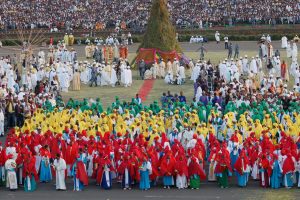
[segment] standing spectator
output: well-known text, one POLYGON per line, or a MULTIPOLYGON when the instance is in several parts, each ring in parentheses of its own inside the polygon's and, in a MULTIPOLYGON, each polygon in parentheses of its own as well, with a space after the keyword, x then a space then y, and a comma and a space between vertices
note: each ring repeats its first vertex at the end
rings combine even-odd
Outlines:
POLYGON ((226 35, 224 38, 225 49, 228 49, 229 39, 226 35))
POLYGON ((180 96, 178 97, 180 102, 185 103, 186 103, 186 97, 184 96, 182 91, 180 91, 180 96))
POLYGON ((220 34, 217 30, 215 34, 215 39, 218 45, 220 42, 220 34))
POLYGON ((6 111, 7 123, 7 127, 10 128, 15 127, 16 123, 15 125, 15 111, 13 99, 12 95, 11 94, 8 98, 6 105, 6 111))
POLYGON ((144 80, 144 75, 146 68, 146 64, 143 59, 142 59, 139 64, 139 71, 141 79, 144 80))
POLYGON ((236 58, 234 59, 239 58, 239 46, 237 43, 235 46, 235 51, 234 58, 236 58))
POLYGON ((233 50, 232 44, 231 42, 228 46, 228 59, 232 58, 232 54, 233 50))

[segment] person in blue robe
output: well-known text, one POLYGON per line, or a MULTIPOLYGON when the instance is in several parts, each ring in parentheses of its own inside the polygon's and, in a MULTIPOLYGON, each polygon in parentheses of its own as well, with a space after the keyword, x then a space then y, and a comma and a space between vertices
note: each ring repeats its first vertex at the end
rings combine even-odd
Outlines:
POLYGON ((280 188, 281 186, 282 174, 282 170, 278 160, 278 156, 277 158, 274 158, 274 161, 272 165, 272 173, 270 179, 270 184, 271 188, 276 189, 280 188))
POLYGON ((112 185, 112 175, 110 169, 111 166, 107 164, 106 164, 102 167, 104 167, 102 176, 101 187, 106 190, 111 189, 112 185))
POLYGON ((52 175, 50 165, 50 161, 48 157, 47 156, 43 156, 41 161, 40 176, 40 182, 46 182, 46 183, 51 181, 52 179, 52 175))
POLYGON ((246 187, 247 186, 248 178, 250 170, 249 160, 245 152, 245 150, 242 150, 237 160, 236 160, 234 165, 235 173, 237 177, 238 182, 238 186, 242 187, 246 187))
POLYGON ((36 190, 37 186, 34 175, 29 175, 25 177, 24 184, 24 188, 25 192, 32 192, 36 190))
POLYGON ((231 166, 234 170, 234 165, 237 160, 239 155, 238 152, 236 145, 232 151, 231 150, 230 156, 231 166))
POLYGON ((248 172, 244 172, 243 174, 236 173, 237 175, 238 182, 238 186, 242 187, 246 187, 248 180, 249 173, 248 172))
POLYGON ((139 186, 141 190, 146 190, 150 189, 150 180, 149 175, 151 174, 152 168, 150 162, 145 159, 144 160, 141 166, 140 167, 139 171, 140 173, 140 182, 139 186))
POLYGON ((78 155, 76 160, 72 167, 71 175, 73 176, 74 186, 74 191, 82 191, 84 188, 84 186, 88 185, 88 177, 86 171, 87 158, 86 155, 80 147, 79 151, 79 155, 78 155))

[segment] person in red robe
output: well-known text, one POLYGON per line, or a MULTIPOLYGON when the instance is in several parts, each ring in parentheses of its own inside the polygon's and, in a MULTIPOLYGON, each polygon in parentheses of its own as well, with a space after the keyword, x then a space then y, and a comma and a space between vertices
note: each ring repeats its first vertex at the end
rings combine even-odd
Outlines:
POLYGON ((231 166, 229 153, 226 147, 225 142, 222 146, 221 151, 220 149, 216 157, 216 162, 215 173, 217 177, 218 184, 219 184, 221 188, 227 188, 228 186, 228 176, 231 176, 232 170, 231 166))
POLYGON ((259 161, 258 164, 259 162, 260 179, 260 186, 265 188, 269 187, 269 179, 271 172, 271 166, 269 160, 268 161, 267 156, 264 152, 260 157, 259 161))
POLYGON ((283 80, 287 80, 287 66, 284 60, 281 65, 281 77, 283 80))
POLYGON ((250 171, 250 162, 246 154, 244 148, 240 153, 237 160, 236 161, 234 165, 234 167, 237 173, 238 183, 239 186, 241 187, 245 187, 247 185, 249 173, 250 171))
POLYGON ((174 181, 173 176, 174 174, 176 161, 171 151, 169 149, 162 159, 160 167, 161 176, 163 176, 163 180, 164 188, 166 188, 170 189, 170 187, 174 185, 174 181))
POLYGON ((131 174, 134 174, 134 162, 132 162, 130 155, 127 153, 125 153, 125 154, 121 160, 120 159, 120 163, 117 169, 117 171, 122 178, 122 187, 124 190, 129 189, 127 190, 131 190, 132 178, 131 174))
POLYGON ((190 182, 190 185, 191 189, 199 189, 200 185, 200 180, 204 180, 206 179, 206 175, 203 169, 200 164, 198 159, 197 156, 196 156, 192 154, 189 159, 188 164, 188 174, 190 182))
POLYGON ((31 192, 36 190, 36 182, 39 180, 38 175, 36 171, 35 164, 36 161, 34 156, 31 155, 31 152, 26 152, 28 153, 24 155, 24 171, 23 175, 24 181, 24 189, 25 191, 29 191, 31 192))
POLYGON ((73 176, 74 186, 73 184, 74 191, 81 191, 85 188, 83 187, 88 185, 88 178, 84 163, 81 159, 79 154, 78 153, 77 158, 72 167, 72 171, 71 175, 73 176))
POLYGON ((109 189, 112 187, 112 183, 111 172, 115 170, 114 169, 111 159, 110 161, 109 153, 107 151, 103 156, 102 160, 101 158, 100 161, 100 162, 98 166, 97 175, 96 181, 98 185, 100 184, 103 189, 109 189))
POLYGON ((188 171, 187 160, 184 155, 184 151, 180 151, 177 157, 176 158, 175 172, 176 176, 176 187, 179 189, 184 189, 188 187, 187 183, 188 171))
POLYGON ((296 163, 295 159, 290 152, 288 152, 285 159, 284 159, 282 167, 282 174, 284 175, 283 180, 283 184, 286 188, 290 188, 293 187, 294 181, 293 183, 293 179, 295 168, 295 163, 296 163))

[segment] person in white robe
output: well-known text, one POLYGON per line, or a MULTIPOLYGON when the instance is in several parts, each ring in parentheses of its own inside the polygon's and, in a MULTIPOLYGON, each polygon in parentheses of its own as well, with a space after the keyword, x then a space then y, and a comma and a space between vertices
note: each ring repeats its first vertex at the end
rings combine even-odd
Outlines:
POLYGON ((110 83, 112 87, 116 87, 115 86, 118 80, 117 78, 117 74, 115 69, 115 65, 114 67, 113 65, 111 73, 110 83))
POLYGON ((31 72, 30 77, 32 89, 36 89, 35 88, 37 84, 37 71, 34 69, 32 69, 31 72))
POLYGON ((127 66, 126 70, 125 71, 125 85, 123 86, 127 87, 130 87, 132 84, 132 72, 130 68, 130 66, 127 66))
POLYGON ((61 89, 61 91, 66 92, 68 92, 68 89, 70 86, 69 74, 68 74, 67 70, 63 70, 65 71, 62 73, 62 79, 60 83, 61 89))
POLYGON ((171 72, 167 72, 169 73, 165 76, 164 82, 165 80, 165 83, 169 84, 173 84, 173 76, 171 72))
POLYGON ((151 68, 146 70, 144 74, 144 80, 148 80, 153 79, 152 71, 153 65, 151 68))
POLYGON ((125 82, 125 75, 126 63, 125 62, 121 62, 120 68, 121 74, 121 82, 124 86, 125 82))
POLYGON ((217 30, 215 34, 215 39, 217 43, 217 45, 220 41, 220 34, 217 30))
POLYGON ((179 71, 180 64, 179 61, 176 59, 178 58, 175 58, 172 64, 172 70, 174 77, 179 71))
POLYGON ((262 53, 262 57, 265 58, 267 57, 267 47, 263 42, 261 45, 262 53))
POLYGON ((188 65, 189 71, 188 69, 188 73, 192 74, 193 70, 195 66, 193 61, 191 58, 188 65))
POLYGON ((26 83, 23 85, 26 85, 26 87, 29 91, 30 90, 35 88, 32 88, 31 73, 29 71, 26 76, 26 83))
POLYGON ((233 75, 232 71, 231 66, 227 66, 226 69, 225 79, 226 83, 230 83, 232 79, 233 75))
POLYGON ((4 113, 2 107, 0 107, 0 136, 4 136, 4 113))
POLYGON ((239 71, 237 66, 234 61, 231 66, 232 78, 231 82, 232 81, 234 80, 232 79, 237 79, 235 80, 239 81, 240 77, 239 71))
POLYGON ((292 56, 292 49, 290 41, 289 43, 288 41, 286 51, 288 59, 289 58, 293 57, 292 56))
POLYGON ((249 72, 249 67, 248 58, 246 54, 242 61, 242 73, 244 74, 248 74, 249 72))
POLYGON ((163 78, 165 77, 165 71, 166 65, 164 61, 162 59, 161 62, 159 64, 160 77, 163 78))
POLYGON ((253 56, 250 64, 250 71, 251 71, 255 74, 259 73, 258 72, 258 64, 255 58, 253 56))
POLYGON ((181 65, 179 68, 179 72, 178 70, 179 76, 181 77, 183 84, 185 81, 186 77, 185 72, 185 70, 184 66, 181 65))
POLYGON ((187 178, 185 174, 179 175, 181 174, 177 174, 176 177, 176 187, 179 189, 184 189, 188 187, 187 178))
POLYGON ((282 49, 286 49, 287 48, 287 44, 288 40, 286 36, 283 36, 281 39, 281 47, 282 49))
POLYGON ((279 77, 280 76, 281 68, 281 62, 279 56, 273 58, 275 63, 275 67, 272 69, 276 70, 271 73, 275 74, 276 77, 279 77))
POLYGON ((44 66, 43 66, 36 72, 37 80, 38 81, 39 81, 43 80, 46 75, 44 68, 44 66))
POLYGON ((196 82, 200 74, 200 64, 197 63, 195 67, 193 69, 191 76, 191 80, 193 80, 194 84, 196 82))
POLYGON ((260 72, 264 69, 262 69, 263 67, 263 63, 261 57, 260 59, 258 55, 256 55, 256 60, 258 67, 259 72, 260 72))
POLYGON ((82 77, 81 77, 82 79, 81 80, 84 84, 88 84, 91 78, 91 67, 86 64, 84 64, 83 67, 82 77))
POLYGON ((298 62, 294 61, 292 61, 292 64, 291 64, 289 72, 290 72, 290 75, 294 76, 295 72, 296 74, 296 69, 300 69, 298 68, 299 66, 298 62))
POLYGON ((270 43, 272 42, 271 38, 272 37, 268 34, 266 38, 266 40, 269 44, 270 43))
POLYGON ((297 61, 298 54, 298 50, 297 45, 294 41, 292 51, 292 59, 293 61, 297 61))
POLYGON ((157 62, 155 61, 151 68, 150 69, 152 73, 152 79, 156 79, 158 75, 158 78, 159 76, 158 72, 159 74, 159 66, 157 62))
POLYGON ((169 59, 166 65, 167 74, 168 73, 172 73, 173 76, 173 72, 172 63, 169 59))
POLYGON ((57 154, 53 164, 55 169, 56 175, 56 190, 66 190, 65 177, 65 171, 67 168, 66 163, 64 159, 60 157, 60 154, 57 154))
POLYGON ((11 67, 8 71, 7 76, 8 80, 7 87, 8 89, 12 89, 13 90, 14 89, 15 81, 14 72, 12 68, 11 67))
POLYGON ((197 103, 199 102, 201 95, 202 97, 203 91, 202 89, 201 86, 198 86, 195 97, 197 103))
POLYGON ((225 79, 227 69, 226 64, 226 63, 224 60, 223 62, 219 64, 219 68, 220 76, 221 78, 225 79))
POLYGON ((41 161, 42 160, 42 156, 40 154, 40 149, 43 147, 39 144, 35 146, 34 145, 35 157, 35 161, 36 159, 35 166, 36 172, 39 173, 41 161))
POLYGON ((16 173, 16 169, 17 165, 14 159, 12 154, 10 154, 8 155, 8 159, 5 163, 5 168, 7 177, 6 182, 6 187, 10 189, 10 190, 14 190, 18 189, 17 177, 16 173))
POLYGON ((106 81, 107 74, 106 73, 104 70, 104 66, 103 65, 99 65, 101 66, 97 67, 97 75, 98 73, 97 78, 97 85, 104 86, 108 85, 106 81))
POLYGON ((295 85, 298 85, 300 82, 300 71, 299 66, 298 66, 295 71, 294 80, 295 78, 295 85))
POLYGON ((52 82, 55 76, 58 75, 58 81, 59 79, 59 75, 57 73, 55 68, 53 67, 52 67, 50 72, 49 73, 49 77, 48 75, 49 79, 49 82, 52 82))
POLYGON ((175 80, 177 85, 182 85, 183 83, 182 78, 178 72, 177 75, 174 77, 176 77, 175 80))

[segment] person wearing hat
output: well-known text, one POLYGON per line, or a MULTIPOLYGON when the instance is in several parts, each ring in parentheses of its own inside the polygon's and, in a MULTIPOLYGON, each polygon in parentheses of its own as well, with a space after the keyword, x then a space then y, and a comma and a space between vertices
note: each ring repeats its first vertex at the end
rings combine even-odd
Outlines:
POLYGON ((8 154, 7 157, 7 159, 5 163, 6 176, 7 180, 6 185, 10 190, 17 190, 18 188, 17 178, 16 171, 17 166, 16 162, 13 158, 13 156, 12 154, 8 154))
POLYGON ((146 191, 150 189, 150 181, 149 176, 152 172, 152 166, 146 155, 141 155, 142 159, 141 159, 142 161, 140 165, 139 164, 139 169, 140 179, 139 188, 146 191))
POLYGON ((84 163, 83 158, 82 158, 79 153, 76 157, 75 161, 72 166, 72 171, 71 173, 73 177, 73 191, 81 191, 85 188, 83 187, 88 185, 88 178, 84 163))
POLYGON ((74 36, 71 32, 68 37, 68 44, 69 46, 73 46, 74 44, 74 36))
POLYGON ((164 79, 165 77, 166 64, 163 59, 164 58, 160 58, 159 66, 160 78, 164 79))
POLYGON ((78 70, 79 69, 75 69, 75 74, 74 72, 72 83, 72 87, 73 91, 80 91, 80 85, 81 83, 80 78, 80 74, 78 70))
POLYGON ((56 174, 56 190, 66 190, 65 177, 65 171, 67 168, 65 160, 63 159, 59 153, 57 153, 53 164, 56 174))
POLYGON ((68 46, 69 44, 69 37, 67 33, 65 33, 64 40, 65 45, 68 46))
POLYGON ((215 34, 215 39, 218 45, 220 42, 220 34, 217 30, 215 34))

